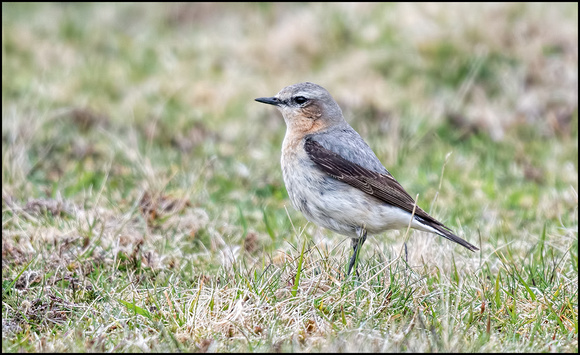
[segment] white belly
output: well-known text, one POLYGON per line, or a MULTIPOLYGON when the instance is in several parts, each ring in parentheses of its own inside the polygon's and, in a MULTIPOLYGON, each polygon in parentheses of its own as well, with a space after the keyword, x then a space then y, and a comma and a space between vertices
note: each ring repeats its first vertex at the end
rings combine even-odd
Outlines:
MULTIPOLYGON (((400 229, 408 226, 411 214, 400 209, 387 204, 372 196, 347 184, 333 178, 318 170, 313 163, 306 158, 284 163, 283 175, 286 187, 290 198, 294 207, 303 213, 306 218, 317 225, 331 230, 340 234, 354 238, 358 238, 360 228, 365 228, 369 234, 378 234, 389 229, 400 229)), ((420 228, 420 224, 414 220, 413 227, 420 228)))

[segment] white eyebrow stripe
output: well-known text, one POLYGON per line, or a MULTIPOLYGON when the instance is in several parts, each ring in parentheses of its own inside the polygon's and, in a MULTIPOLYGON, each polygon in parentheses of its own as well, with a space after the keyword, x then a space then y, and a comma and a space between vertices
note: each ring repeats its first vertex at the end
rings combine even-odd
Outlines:
POLYGON ((302 97, 309 98, 310 94, 310 93, 305 91, 301 91, 297 93, 292 96, 293 97, 304 96, 302 97))

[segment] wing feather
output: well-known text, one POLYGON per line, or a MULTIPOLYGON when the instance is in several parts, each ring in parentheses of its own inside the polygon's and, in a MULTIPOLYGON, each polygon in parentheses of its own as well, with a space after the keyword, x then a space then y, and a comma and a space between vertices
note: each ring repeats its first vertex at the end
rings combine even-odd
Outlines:
POLYGON ((415 201, 394 178, 390 175, 373 171, 365 168, 344 158, 338 154, 324 147, 316 141, 307 137, 305 140, 304 147, 308 156, 321 170, 330 176, 338 180, 346 183, 393 206, 398 207, 412 214, 415 206, 415 216, 421 222, 437 230, 441 236, 456 242, 471 250, 478 250, 478 248, 469 243, 452 233, 450 229, 432 217, 419 207, 415 205, 415 201))

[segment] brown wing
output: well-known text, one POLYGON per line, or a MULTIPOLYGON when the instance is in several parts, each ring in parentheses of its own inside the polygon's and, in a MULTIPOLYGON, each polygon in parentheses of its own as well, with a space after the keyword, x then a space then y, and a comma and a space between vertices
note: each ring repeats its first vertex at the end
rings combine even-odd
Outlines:
MULTIPOLYGON (((413 199, 393 177, 389 175, 376 172, 365 168, 344 158, 338 154, 324 147, 313 139, 306 138, 304 146, 306 152, 310 159, 324 172, 330 176, 338 180, 346 183, 389 204, 400 208, 412 214, 415 203, 413 199)), ((419 221, 437 230, 444 237, 458 243, 471 250, 477 250, 479 249, 452 233, 450 229, 432 217, 417 206, 415 209, 415 216, 418 217, 419 221)))

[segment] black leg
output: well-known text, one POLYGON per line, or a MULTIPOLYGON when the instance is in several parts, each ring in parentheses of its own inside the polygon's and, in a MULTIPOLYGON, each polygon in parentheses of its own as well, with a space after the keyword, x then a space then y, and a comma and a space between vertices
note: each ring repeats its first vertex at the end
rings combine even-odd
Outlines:
POLYGON ((356 239, 352 239, 353 254, 350 261, 347 276, 351 273, 352 269, 355 265, 356 263, 355 272, 358 277, 358 271, 357 269, 358 265, 357 261, 360 250, 362 246, 366 240, 367 236, 367 234, 366 230, 363 230, 363 234, 360 238, 356 239))

